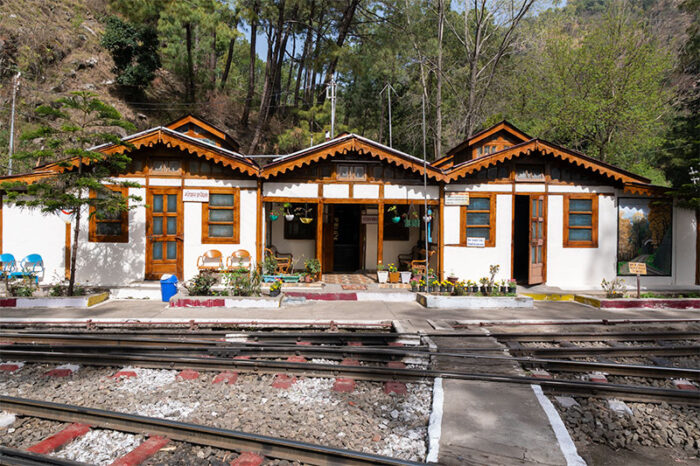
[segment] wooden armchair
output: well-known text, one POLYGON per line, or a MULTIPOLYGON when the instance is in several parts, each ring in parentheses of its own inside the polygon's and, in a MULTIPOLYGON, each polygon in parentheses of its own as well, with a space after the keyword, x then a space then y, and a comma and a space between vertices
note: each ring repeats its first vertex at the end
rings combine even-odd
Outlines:
MULTIPOLYGON (((427 260, 426 258, 420 259, 415 259, 411 261, 409 265, 410 265, 409 270, 411 271, 415 270, 419 273, 426 274, 428 269, 427 262, 429 262, 429 258, 433 256, 437 252, 434 250, 429 250, 427 260)), ((425 257, 425 249, 421 249, 419 252, 420 256, 418 257, 425 257)))
POLYGON ((215 271, 223 268, 223 262, 222 253, 218 250, 207 250, 203 255, 198 257, 197 262, 197 266, 200 271, 205 270, 211 270, 215 271))
POLYGON ((226 270, 233 270, 237 269, 244 268, 250 269, 252 264, 252 256, 248 251, 243 249, 239 249, 231 254, 226 261, 226 270))
POLYGON ((276 274, 285 274, 289 273, 292 266, 292 254, 283 254, 278 252, 274 246, 270 246, 270 248, 265 248, 265 253, 276 261, 276 274))

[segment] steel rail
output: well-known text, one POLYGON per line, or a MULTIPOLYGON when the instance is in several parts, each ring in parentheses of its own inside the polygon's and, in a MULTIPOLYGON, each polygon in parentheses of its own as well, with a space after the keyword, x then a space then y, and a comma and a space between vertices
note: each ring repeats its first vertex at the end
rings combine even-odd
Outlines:
POLYGON ((641 356, 650 355, 673 356, 696 355, 700 354, 700 345, 685 345, 683 346, 643 346, 587 347, 541 348, 526 348, 522 347, 514 348, 508 348, 509 352, 517 355, 528 354, 539 357, 577 357, 598 355, 617 356, 641 356))
POLYGON ((79 406, 5 396, 0 396, 0 408, 24 415, 66 422, 78 422, 109 429, 135 433, 148 433, 190 443, 238 451, 253 451, 265 456, 318 465, 364 465, 373 464, 396 465, 418 465, 422 463, 327 446, 202 425, 79 406))
POLYGON ((4 351, 5 355, 26 361, 41 362, 72 362, 89 365, 106 366, 133 364, 143 367, 162 369, 191 369, 207 371, 231 370, 264 374, 275 374, 281 371, 301 376, 332 377, 343 376, 360 380, 383 381, 400 380, 406 382, 418 382, 430 378, 439 377, 453 379, 526 384, 538 384, 547 389, 565 393, 617 396, 618 398, 636 401, 659 402, 661 401, 700 405, 700 391, 694 391, 641 386, 566 380, 542 379, 531 377, 481 373, 473 373, 445 370, 411 369, 401 369, 385 367, 353 366, 292 362, 210 358, 166 358, 151 356, 73 353, 4 351))
MULTIPOLYGON (((214 356, 225 361, 236 356, 243 356, 271 358, 279 358, 302 354, 310 358, 341 360, 350 355, 359 356, 360 361, 383 362, 406 358, 420 358, 426 360, 437 357, 507 361, 517 362, 525 366, 543 367, 562 372, 587 372, 598 371, 613 375, 633 376, 655 378, 686 378, 700 381, 700 369, 659 366, 566 360, 508 356, 498 356, 457 352, 430 352, 409 349, 385 348, 344 347, 315 348, 306 346, 243 348, 186 348, 188 352, 194 354, 184 354, 182 348, 172 347, 131 346, 93 347, 79 345, 44 348, 39 346, 25 345, 12 345, 4 347, 13 351, 29 351, 33 352, 41 350, 66 352, 67 351, 107 352, 117 356, 127 356, 131 354, 169 357, 214 356)), ((0 345, 0 356, 4 348, 0 345)))
POLYGON ((35 453, 3 446, 0 446, 0 465, 27 466, 49 466, 53 465, 58 466, 86 466, 87 463, 78 462, 52 456, 35 453))

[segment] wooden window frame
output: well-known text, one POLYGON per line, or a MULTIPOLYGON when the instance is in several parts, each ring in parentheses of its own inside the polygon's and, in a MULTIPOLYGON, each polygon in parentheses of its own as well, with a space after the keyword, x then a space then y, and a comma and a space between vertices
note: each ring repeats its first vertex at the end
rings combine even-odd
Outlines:
MULTIPOLYGON (((495 247, 496 243, 496 201, 497 197, 496 193, 469 193, 470 200, 477 198, 489 198, 489 239, 485 241, 485 247, 495 247)), ((467 224, 468 206, 460 206, 460 246, 467 247, 467 224)), ((486 211, 471 211, 474 213, 486 213, 486 211)), ((472 227, 481 227, 477 225, 472 225, 472 227)))
MULTIPOLYGON (((233 236, 229 237, 209 237, 209 231, 209 202, 202 203, 201 244, 240 244, 240 188, 208 188, 210 196, 213 194, 233 194, 233 236)), ((214 222, 220 224, 229 224, 232 222, 214 222)), ((227 209, 231 207, 217 206, 218 208, 227 209)))
MULTIPOLYGON (((98 219, 96 213, 96 206, 90 206, 90 213, 88 235, 88 241, 94 243, 129 243, 128 230, 129 226, 128 221, 128 210, 122 211, 118 220, 106 219, 98 219), (121 235, 99 235, 97 232, 97 226, 98 222, 113 223, 121 223, 121 235)), ((109 185, 105 185, 106 188, 114 192, 119 192, 126 200, 128 209, 128 188, 119 186, 109 185)), ((94 191, 90 191, 90 197, 95 198, 98 194, 94 191)))
POLYGON ((359 181, 363 182, 368 180, 368 174, 367 165, 363 164, 353 163, 339 163, 334 167, 335 179, 336 181, 349 182, 354 182, 359 181), (339 176, 339 169, 342 165, 342 167, 347 167, 350 169, 351 175, 347 177, 343 177, 339 176), (364 171, 364 176, 360 177, 356 177, 354 173, 354 168, 358 166, 362 167, 364 171))
MULTIPOLYGON (((598 194, 565 194, 563 200, 563 247, 568 248, 598 248, 598 194), (591 199, 591 209, 592 223, 590 227, 580 226, 569 226, 569 209, 570 199, 591 199), (577 229, 591 229, 591 241, 570 241, 568 235, 570 228, 577 229)), ((575 213, 588 213, 588 211, 575 211, 575 213)))

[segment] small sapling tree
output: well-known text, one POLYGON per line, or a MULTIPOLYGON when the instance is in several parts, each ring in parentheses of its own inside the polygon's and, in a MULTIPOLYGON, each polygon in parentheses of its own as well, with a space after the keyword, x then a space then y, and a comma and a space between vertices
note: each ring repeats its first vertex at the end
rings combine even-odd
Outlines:
POLYGON ((81 218, 81 212, 87 209, 92 216, 104 217, 128 210, 128 200, 141 201, 138 196, 123 196, 105 186, 140 187, 134 182, 122 182, 112 177, 126 168, 131 159, 123 153, 104 154, 95 149, 97 144, 112 143, 128 146, 115 133, 118 128, 133 130, 134 126, 123 118, 115 108, 99 100, 94 93, 78 90, 47 105, 40 106, 35 110, 37 118, 43 123, 38 127, 21 135, 22 141, 39 141, 28 145, 28 149, 12 156, 33 166, 49 162, 44 171, 35 171, 35 175, 27 181, 9 181, 2 184, 8 202, 14 205, 41 209, 42 212, 57 213, 63 210, 74 212, 74 225, 73 242, 71 250, 68 295, 73 295, 81 218))

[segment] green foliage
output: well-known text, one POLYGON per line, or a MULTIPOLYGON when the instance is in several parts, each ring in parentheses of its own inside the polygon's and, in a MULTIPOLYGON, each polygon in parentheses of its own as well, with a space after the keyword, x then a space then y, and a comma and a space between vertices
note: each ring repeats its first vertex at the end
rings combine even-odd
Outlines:
POLYGON ((624 285, 624 281, 620 278, 616 278, 609 281, 605 279, 602 280, 601 285, 605 293, 607 298, 617 298, 623 296, 624 285))
POLYGON ((110 52, 115 65, 112 71, 116 74, 116 82, 121 85, 141 88, 146 86, 153 80, 156 70, 161 66, 158 51, 158 40, 157 33, 154 27, 146 25, 142 26, 136 26, 121 20, 115 16, 109 16, 106 21, 106 26, 101 45, 110 52))
MULTIPOLYGON (((68 291, 69 287, 67 281, 60 281, 50 286, 49 295, 55 297, 65 296, 69 296, 68 291)), ((72 296, 84 296, 87 292, 86 288, 77 284, 76 284, 73 291, 72 296)))
POLYGON ((264 257, 262 265, 263 273, 267 275, 275 275, 277 268, 277 260, 271 255, 268 254, 264 257))
POLYGON ((190 296, 213 296, 212 288, 217 282, 217 278, 214 272, 209 270, 202 270, 194 277, 183 285, 188 292, 190 296))
POLYGON ((7 287, 9 295, 15 297, 31 297, 37 289, 34 277, 28 276, 20 278, 11 280, 7 282, 7 287))
POLYGON ((224 273, 223 278, 224 282, 229 289, 232 296, 261 296, 261 275, 256 269, 255 271, 242 273, 240 272, 224 273))
POLYGON ((321 265, 319 260, 315 258, 311 258, 304 261, 305 269, 306 272, 311 275, 314 276, 321 272, 321 265))

